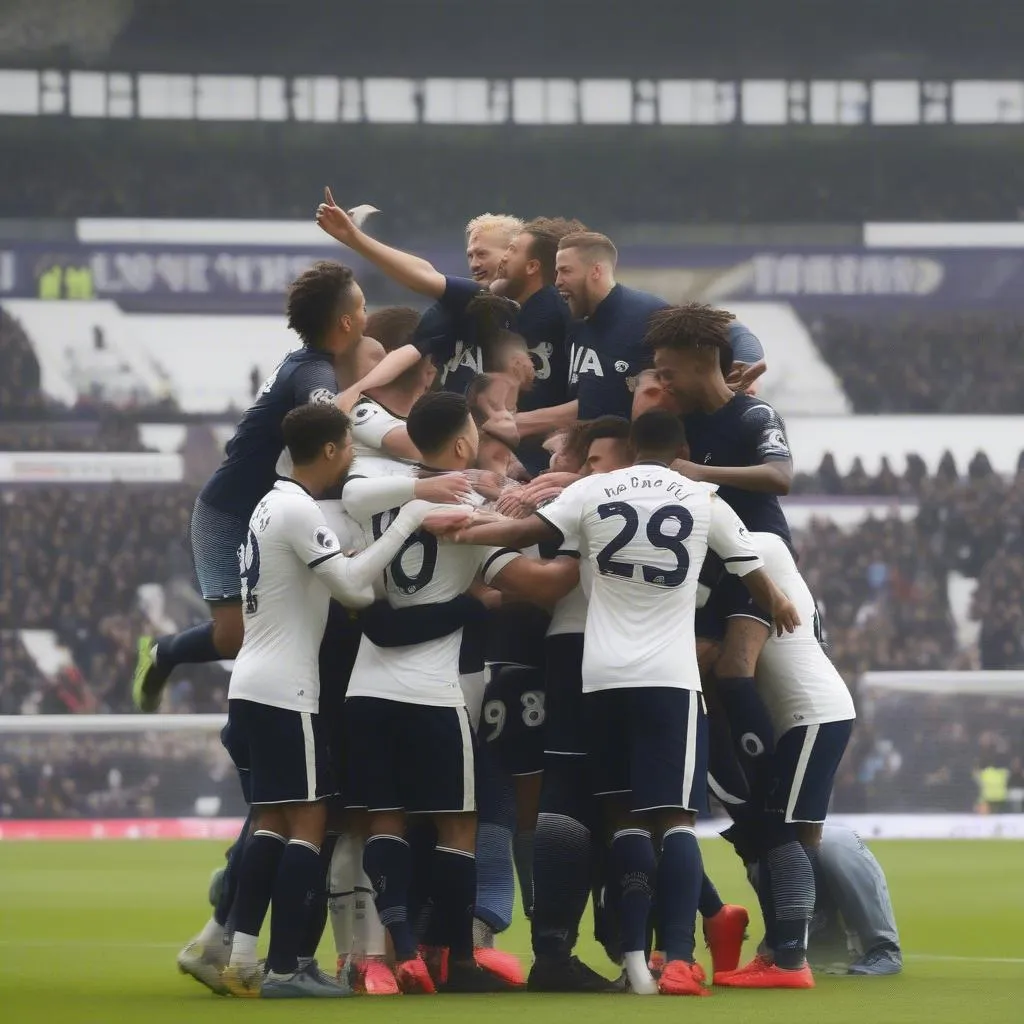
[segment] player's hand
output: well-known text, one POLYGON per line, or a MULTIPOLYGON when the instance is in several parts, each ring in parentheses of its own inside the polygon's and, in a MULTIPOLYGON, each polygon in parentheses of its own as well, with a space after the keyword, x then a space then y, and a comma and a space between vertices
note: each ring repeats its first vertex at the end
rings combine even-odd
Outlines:
POLYGON ((329 187, 324 188, 324 201, 318 205, 316 216, 316 221, 319 227, 332 237, 343 244, 348 245, 356 235, 358 228, 353 218, 343 209, 336 204, 329 187))
POLYGON ((414 487, 414 494, 416 498, 420 498, 430 502, 439 504, 460 503, 473 492, 472 485, 464 473, 446 473, 439 475, 417 480, 414 487))
POLYGON ((797 627, 801 625, 801 621, 796 606, 780 592, 773 608, 772 615, 777 634, 780 638, 784 632, 793 633, 797 627))
POLYGON ((680 459, 673 462, 671 466, 672 469, 691 480, 699 482, 705 480, 704 467, 699 464, 680 459))
POLYGON ((526 503, 537 504, 538 500, 536 496, 542 493, 549 494, 554 489, 558 492, 580 479, 579 474, 555 471, 542 474, 523 487, 520 498, 526 503))
POLYGON ((506 517, 519 519, 525 518, 533 512, 535 508, 532 503, 523 501, 521 487, 512 487, 500 495, 495 504, 496 511, 506 517))
POLYGON ((747 392, 757 379, 765 373, 767 368, 766 361, 762 359, 755 363, 750 364, 734 361, 727 377, 727 384, 733 392, 747 392))
POLYGON ((465 476, 470 482, 474 490, 489 500, 495 500, 507 484, 507 479, 500 474, 489 470, 470 469, 465 472, 465 476))
POLYGON ((463 530, 474 521, 473 510, 463 506, 454 506, 450 508, 434 510, 424 517, 420 527, 440 538, 456 539, 459 532, 463 530))

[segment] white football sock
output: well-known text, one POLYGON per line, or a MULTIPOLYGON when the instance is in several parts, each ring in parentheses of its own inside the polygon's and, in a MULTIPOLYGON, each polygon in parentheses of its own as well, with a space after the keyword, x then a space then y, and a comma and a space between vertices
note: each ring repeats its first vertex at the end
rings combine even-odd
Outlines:
POLYGON ((201 943, 211 951, 220 949, 224 944, 225 930, 215 919, 211 917, 204 926, 202 930, 197 937, 197 941, 201 943))
POLYGON ((255 967, 257 963, 257 946, 258 936, 235 931, 233 938, 230 960, 230 966, 255 967))
POLYGON ((331 862, 329 876, 329 906, 331 925, 338 957, 346 958, 353 952, 355 904, 356 900, 355 889, 357 879, 361 874, 362 843, 358 838, 344 833, 337 838, 331 862))
POLYGON ((653 977, 648 966, 644 951, 625 952, 624 959, 624 965, 631 988, 634 993, 641 995, 658 995, 658 986, 653 977))
POLYGON ((360 869, 356 884, 355 915, 354 925, 355 939, 355 952, 365 956, 385 956, 387 949, 386 930, 380 919, 375 905, 373 887, 367 875, 360 869))

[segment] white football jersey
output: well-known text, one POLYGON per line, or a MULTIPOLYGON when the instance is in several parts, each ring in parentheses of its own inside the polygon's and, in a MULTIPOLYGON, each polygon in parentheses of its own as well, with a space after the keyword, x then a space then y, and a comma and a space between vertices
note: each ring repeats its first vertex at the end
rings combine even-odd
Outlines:
POLYGON ((709 484, 694 482, 660 464, 641 464, 582 479, 537 513, 563 535, 562 548, 577 548, 594 572, 584 635, 583 691, 652 686, 701 690, 693 622, 698 578, 709 544, 733 574, 741 576, 763 565, 739 519, 709 484))
POLYGON ((384 439, 388 433, 397 428, 405 427, 406 420, 396 415, 371 398, 363 396, 353 408, 351 415, 353 445, 355 458, 380 455, 384 439))
POLYGON ((587 616, 589 595, 593 584, 593 573, 589 560, 580 559, 580 582, 572 591, 556 603, 546 635, 551 636, 575 633, 584 633, 587 616))
POLYGON ((328 524, 316 500, 296 482, 282 479, 258 504, 251 517, 247 538, 239 553, 245 635, 230 678, 229 696, 293 710, 316 713, 319 706, 319 654, 331 593, 326 583, 312 570, 343 553, 340 541, 328 524))
POLYGON ((785 542, 775 534, 756 532, 751 534, 752 543, 763 559, 766 570, 776 584, 796 606, 802 623, 792 634, 785 633, 780 638, 772 630, 758 660, 756 671, 756 685, 772 719, 776 739, 793 726, 818 724, 855 719, 855 708, 849 689, 819 642, 815 602, 785 542))
MULTIPOLYGON (((459 655, 462 639, 462 628, 444 637, 421 644, 392 648, 378 648, 363 636, 348 688, 348 696, 370 696, 411 703, 442 706, 463 706, 465 702, 459 680, 459 655)), ((457 544, 439 540, 427 531, 416 531, 406 542, 385 571, 385 589, 387 598, 393 607, 400 608, 445 602, 467 591, 479 572, 488 584, 519 552, 510 549, 457 544)), ((360 523, 372 538, 380 536, 398 510, 375 514, 370 522, 360 523)))

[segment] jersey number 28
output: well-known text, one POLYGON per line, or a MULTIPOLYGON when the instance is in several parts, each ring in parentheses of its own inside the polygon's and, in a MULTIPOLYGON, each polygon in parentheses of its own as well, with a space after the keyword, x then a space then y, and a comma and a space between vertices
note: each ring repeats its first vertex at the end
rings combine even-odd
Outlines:
MULTIPOLYGON (((669 552, 675 556, 676 567, 669 569, 643 564, 639 565, 643 582, 650 585, 673 588, 685 582, 689 567, 689 556, 684 543, 691 533, 694 525, 692 515, 685 507, 678 505, 666 505, 657 509, 649 518, 646 525, 646 537, 652 547, 669 552), (675 533, 666 533, 664 527, 669 522, 677 524, 675 533)), ((612 575, 627 579, 635 579, 636 563, 616 560, 613 556, 633 540, 640 527, 640 517, 636 508, 623 501, 603 503, 596 510, 602 520, 618 516, 624 520, 620 533, 601 550, 596 559, 599 571, 605 575, 612 575)))

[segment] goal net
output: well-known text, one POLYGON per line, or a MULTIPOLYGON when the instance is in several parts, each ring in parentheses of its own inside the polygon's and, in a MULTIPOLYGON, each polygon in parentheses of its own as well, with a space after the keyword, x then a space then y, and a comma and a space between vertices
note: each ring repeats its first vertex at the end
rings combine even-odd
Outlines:
POLYGON ((836 786, 833 811, 848 813, 955 814, 1020 813, 1024 808, 1024 671, 972 671, 964 672, 869 672, 860 679, 857 690, 859 719, 836 786))

